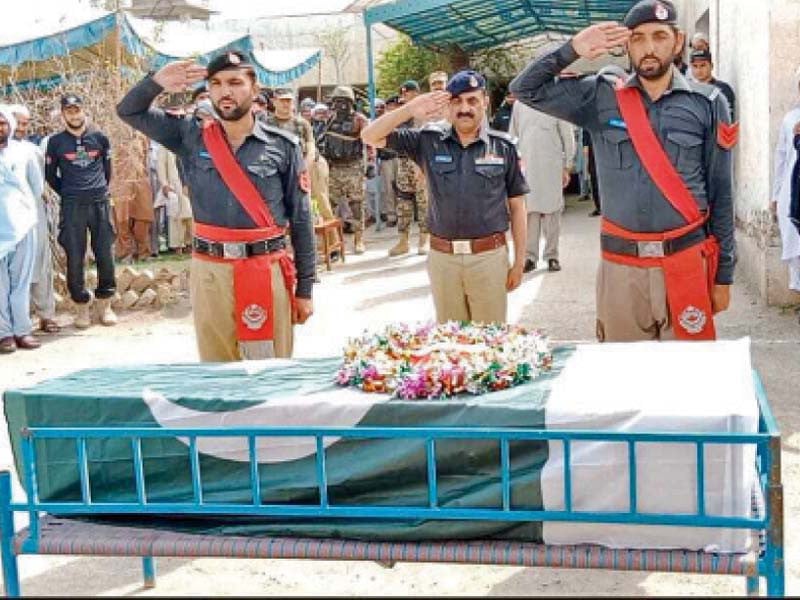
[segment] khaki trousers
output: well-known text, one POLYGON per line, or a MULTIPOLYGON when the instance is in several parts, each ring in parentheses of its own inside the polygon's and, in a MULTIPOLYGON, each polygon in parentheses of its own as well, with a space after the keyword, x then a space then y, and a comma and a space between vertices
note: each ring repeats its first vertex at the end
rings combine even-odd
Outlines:
POLYGON ((540 247, 540 239, 543 234, 545 240, 545 245, 543 259, 545 261, 559 258, 558 248, 559 244, 561 217, 561 211, 547 214, 534 212, 527 213, 527 234, 526 257, 537 263, 539 259, 540 247))
POLYGON ((599 267, 597 282, 597 339, 602 342, 625 342, 655 340, 675 340, 667 302, 665 282, 662 269, 633 267, 602 260, 599 267))
POLYGON ((427 265, 436 312, 437 321, 441 323, 451 320, 490 323, 505 323, 507 319, 507 297, 506 284, 509 265, 508 248, 504 246, 497 249, 477 254, 467 255, 459 255, 444 253, 432 249, 429 254, 427 265))
POLYGON ((275 263, 272 267, 272 282, 274 310, 274 344, 269 342, 238 342, 236 334, 236 321, 233 280, 233 265, 209 261, 193 257, 191 262, 190 289, 198 351, 202 362, 225 362, 251 359, 280 358, 291 357, 293 349, 293 333, 291 303, 279 265, 275 263))

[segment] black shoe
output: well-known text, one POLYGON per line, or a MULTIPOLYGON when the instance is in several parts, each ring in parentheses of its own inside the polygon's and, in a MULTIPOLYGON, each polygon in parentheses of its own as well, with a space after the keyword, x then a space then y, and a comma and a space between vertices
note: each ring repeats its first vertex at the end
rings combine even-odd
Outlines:
POLYGON ((524 273, 528 273, 534 271, 536 268, 536 262, 530 259, 526 259, 523 270, 524 273))
POLYGON ((556 259, 552 259, 548 260, 548 271, 555 272, 560 271, 561 269, 560 262, 556 259))
POLYGON ((591 217, 596 217, 601 215, 601 212, 598 210, 596 209, 589 213, 590 218, 591 217))

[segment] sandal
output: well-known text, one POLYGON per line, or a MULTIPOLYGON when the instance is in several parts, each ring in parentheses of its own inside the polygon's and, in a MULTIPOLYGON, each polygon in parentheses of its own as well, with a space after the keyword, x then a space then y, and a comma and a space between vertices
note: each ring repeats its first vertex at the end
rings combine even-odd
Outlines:
POLYGON ((52 319, 40 319, 40 330, 47 333, 57 333, 61 331, 61 327, 52 319))

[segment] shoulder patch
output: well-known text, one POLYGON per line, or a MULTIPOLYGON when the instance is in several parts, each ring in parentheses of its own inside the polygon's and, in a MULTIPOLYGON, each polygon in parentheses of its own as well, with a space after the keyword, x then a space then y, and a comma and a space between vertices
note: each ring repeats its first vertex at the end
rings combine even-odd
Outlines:
POLYGON ((691 80, 690 79, 689 84, 692 92, 706 97, 709 101, 714 102, 721 92, 719 88, 715 86, 691 80))
POLYGON ((280 136, 290 141, 292 144, 299 145, 300 139, 296 135, 289 131, 282 128, 266 124, 262 121, 258 123, 262 130, 268 133, 280 136))
POLYGON ((494 137, 502 139, 516 146, 518 141, 517 137, 505 132, 489 128, 487 130, 487 134, 494 137))

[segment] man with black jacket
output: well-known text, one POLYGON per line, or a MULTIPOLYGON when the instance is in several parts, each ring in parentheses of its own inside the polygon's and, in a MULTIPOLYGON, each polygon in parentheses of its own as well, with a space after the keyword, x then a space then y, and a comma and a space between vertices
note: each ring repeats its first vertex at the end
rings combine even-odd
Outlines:
POLYGON ((111 223, 109 200, 109 185, 111 178, 111 164, 110 145, 108 138, 96 128, 88 126, 81 99, 72 93, 61 98, 61 111, 66 126, 64 131, 50 138, 46 148, 45 174, 48 184, 61 198, 61 211, 58 240, 67 255, 67 283, 69 292, 78 309, 74 324, 81 330, 91 325, 91 307, 96 298, 98 318, 103 325, 115 325, 118 319, 110 307, 116 289, 113 253, 115 234, 111 223), (98 273, 98 283, 94 293, 85 288, 84 265, 87 241, 87 230, 91 232, 91 242, 98 273))

